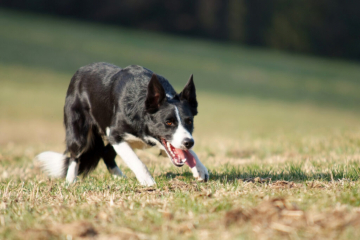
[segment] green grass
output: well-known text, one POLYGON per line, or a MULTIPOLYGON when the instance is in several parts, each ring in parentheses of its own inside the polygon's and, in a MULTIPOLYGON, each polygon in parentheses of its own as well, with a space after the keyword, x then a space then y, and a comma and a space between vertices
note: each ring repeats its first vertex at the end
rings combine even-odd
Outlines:
POLYGON ((202 41, 161 35, 108 26, 0 10, 0 232, 0 239, 61 239, 89 237, 94 235, 97 239, 122 238, 139 239, 216 238, 231 239, 304 238, 357 239, 360 235, 360 195, 359 184, 360 162, 360 113, 358 108, 360 87, 360 63, 336 61, 202 41), (67 186, 62 179, 48 179, 33 161, 35 155, 45 150, 64 151, 64 134, 62 124, 62 110, 67 86, 72 75, 78 67, 96 61, 106 61, 121 66, 140 64, 166 77, 180 91, 190 74, 194 73, 199 103, 199 114, 195 120, 195 150, 212 175, 208 183, 195 182, 188 168, 174 168, 168 159, 159 157, 156 149, 136 152, 149 168, 158 184, 153 188, 145 188, 138 185, 133 173, 118 158, 117 161, 128 179, 115 179, 108 174, 103 164, 86 178, 80 178, 75 185, 67 186))
POLYGON ((183 86, 190 74, 194 73, 196 83, 199 88, 205 91, 219 92, 241 96, 252 96, 265 99, 277 99, 291 101, 312 101, 322 104, 331 104, 356 107, 360 99, 358 92, 360 85, 358 78, 360 71, 357 63, 340 62, 294 55, 290 55, 272 51, 219 44, 189 39, 179 38, 118 28, 114 27, 48 18, 44 21, 44 17, 17 13, 0 11, 0 49, 1 55, 0 62, 7 65, 21 65, 43 69, 49 69, 73 74, 79 66, 85 65, 91 62, 104 61, 111 62, 121 66, 133 64, 143 65, 165 76, 178 86, 183 86))

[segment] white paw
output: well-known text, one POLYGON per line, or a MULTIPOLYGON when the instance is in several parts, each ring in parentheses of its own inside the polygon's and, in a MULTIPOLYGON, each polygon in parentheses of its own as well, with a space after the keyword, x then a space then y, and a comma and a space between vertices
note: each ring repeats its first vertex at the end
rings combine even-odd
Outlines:
POLYGON ((71 184, 76 182, 76 180, 78 173, 79 164, 75 161, 71 161, 71 163, 69 165, 66 177, 66 183, 71 184))
POLYGON ((199 180, 197 181, 202 181, 207 182, 209 179, 209 174, 207 169, 201 162, 197 162, 197 165, 191 169, 192 172, 195 179, 199 180))
POLYGON ((156 184, 155 180, 150 176, 146 176, 142 178, 137 177, 137 178, 141 185, 146 186, 152 186, 156 184))
POLYGON ((196 154, 193 150, 189 150, 189 151, 195 158, 196 162, 196 166, 192 168, 191 169, 192 172, 195 179, 199 180, 197 181, 202 181, 207 182, 209 179, 209 174, 207 169, 201 162, 196 154))
POLYGON ((71 177, 67 176, 66 179, 66 184, 70 184, 68 185, 76 183, 77 180, 76 177, 72 177, 71 175, 71 177))

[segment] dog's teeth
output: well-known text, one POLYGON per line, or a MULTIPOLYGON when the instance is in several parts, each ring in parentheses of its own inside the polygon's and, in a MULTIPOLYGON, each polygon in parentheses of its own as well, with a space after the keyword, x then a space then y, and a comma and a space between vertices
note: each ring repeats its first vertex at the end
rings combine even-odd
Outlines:
POLYGON ((168 141, 167 144, 167 146, 170 150, 170 145, 168 141))
POLYGON ((187 159, 186 158, 181 160, 183 164, 184 163, 185 163, 187 159))

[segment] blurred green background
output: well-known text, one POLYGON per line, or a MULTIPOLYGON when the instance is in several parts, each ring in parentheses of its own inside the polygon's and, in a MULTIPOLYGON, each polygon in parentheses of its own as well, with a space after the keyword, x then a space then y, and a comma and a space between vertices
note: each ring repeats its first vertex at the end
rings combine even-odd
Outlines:
POLYGON ((24 10, 52 15, 63 16, 91 22, 97 22, 151 31, 164 32, 179 35, 196 37, 253 46, 258 46, 295 52, 307 53, 325 56, 360 60, 360 13, 360 5, 359 1, 323 0, 304 0, 300 1, 286 0, 155 0, 138 1, 130 0, 108 0, 104 1, 90 0, 0 0, 0 5, 11 9, 24 10))
POLYGON ((190 75, 194 73, 194 78, 199 95, 200 113, 196 120, 196 134, 203 137, 210 136, 243 139, 247 137, 273 137, 286 133, 288 140, 302 136, 342 129, 350 130, 359 126, 360 76, 360 63, 352 61, 329 59, 248 46, 207 40, 202 40, 110 25, 39 14, 1 9, 0 17, 0 143, 19 142, 36 144, 45 140, 59 143, 63 141, 62 124, 62 111, 66 90, 72 75, 79 67, 93 62, 106 61, 122 67, 133 64, 142 65, 165 77, 180 91, 190 75))

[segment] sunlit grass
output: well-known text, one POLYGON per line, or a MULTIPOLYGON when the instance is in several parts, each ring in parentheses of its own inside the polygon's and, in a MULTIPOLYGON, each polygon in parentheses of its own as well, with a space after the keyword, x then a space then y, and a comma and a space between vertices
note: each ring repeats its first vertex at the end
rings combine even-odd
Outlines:
POLYGON ((359 213, 360 199, 359 183, 360 163, 360 113, 358 109, 360 84, 358 79, 360 75, 359 64, 320 59, 172 37, 117 28, 0 11, 0 132, 0 239, 62 239, 92 237, 99 239, 173 239, 182 238, 205 239, 264 239, 273 238, 340 239, 359 238, 360 217, 359 213), (63 179, 48 179, 33 161, 35 155, 46 150, 61 152, 65 149, 62 112, 66 90, 73 72, 79 67, 94 61, 107 61, 120 65, 141 64, 167 77, 180 92, 190 73, 194 73, 199 103, 199 114, 195 119, 195 150, 212 175, 208 183, 195 182, 188 168, 174 168, 168 159, 159 157, 156 149, 136 152, 149 168, 158 184, 153 188, 145 188, 138 185, 134 175, 119 158, 118 162, 128 179, 116 179, 110 176, 102 162, 97 169, 86 178, 79 178, 75 185, 66 185, 63 179))

